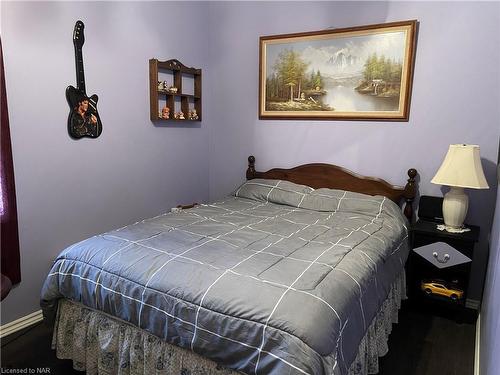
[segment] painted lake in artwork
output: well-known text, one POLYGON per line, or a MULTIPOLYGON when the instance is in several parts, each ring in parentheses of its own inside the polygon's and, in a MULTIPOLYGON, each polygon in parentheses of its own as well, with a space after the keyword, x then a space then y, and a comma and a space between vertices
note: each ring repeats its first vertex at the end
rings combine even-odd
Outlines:
POLYGON ((334 109, 336 111, 342 112, 363 111, 399 111, 399 97, 380 97, 369 95, 359 93, 356 89, 356 85, 325 85, 326 94, 322 98, 323 103, 334 109))

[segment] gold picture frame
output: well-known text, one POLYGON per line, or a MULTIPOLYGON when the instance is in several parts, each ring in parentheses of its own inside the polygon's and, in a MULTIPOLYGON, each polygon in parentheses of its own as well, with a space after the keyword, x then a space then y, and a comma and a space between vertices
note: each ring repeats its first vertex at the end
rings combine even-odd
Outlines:
POLYGON ((308 120, 347 120, 408 121, 415 55, 417 20, 404 21, 338 29, 260 37, 259 70, 259 119, 308 120))

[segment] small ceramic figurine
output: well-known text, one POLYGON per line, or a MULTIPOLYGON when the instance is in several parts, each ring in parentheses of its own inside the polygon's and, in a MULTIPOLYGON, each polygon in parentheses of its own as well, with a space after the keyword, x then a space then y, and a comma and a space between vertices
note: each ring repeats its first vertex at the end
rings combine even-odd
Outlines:
POLYGON ((197 120, 198 118, 198 114, 197 116, 196 108, 195 110, 194 108, 190 110, 188 114, 188 119, 193 120, 197 120))
POLYGON ((163 90, 164 86, 164 82, 160 81, 158 81, 157 88, 158 86, 158 90, 163 90))
POLYGON ((163 81, 163 90, 168 91, 168 86, 167 81, 163 81))
POLYGON ((165 105, 166 106, 162 108, 161 118, 164 119, 169 119, 169 114, 170 108, 165 105))
POLYGON ((174 118, 179 120, 183 120, 185 119, 184 115, 182 111, 178 111, 180 112, 175 112, 174 114, 174 118))
POLYGON ((167 90, 172 93, 177 93, 178 89, 176 87, 172 86, 167 90))

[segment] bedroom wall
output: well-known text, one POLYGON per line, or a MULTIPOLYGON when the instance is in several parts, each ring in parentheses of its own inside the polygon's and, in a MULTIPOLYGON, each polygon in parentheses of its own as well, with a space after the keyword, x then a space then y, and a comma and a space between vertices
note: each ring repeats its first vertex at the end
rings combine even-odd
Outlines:
MULTIPOLYGON (((218 117, 210 126, 210 199, 220 198, 243 182, 248 155, 255 154, 258 171, 275 167, 289 167, 304 163, 323 162, 340 165, 362 174, 382 177, 395 184, 405 184, 407 168, 414 167, 420 172, 420 194, 442 196, 444 189, 429 182, 439 167, 450 143, 480 144, 485 174, 492 189, 475 191, 469 188, 470 206, 467 221, 481 226, 481 239, 476 251, 479 267, 472 270, 477 281, 483 279, 488 252, 487 238, 492 219, 496 192, 495 168, 500 130, 500 50, 500 3, 376 2, 258 2, 232 3, 220 2, 210 4, 210 43, 211 81, 216 82, 207 104, 218 117), (415 18, 420 21, 411 107, 409 122, 318 121, 259 121, 258 116, 258 96, 259 36, 381 23, 415 18)), ((471 296, 479 299, 481 289, 478 282, 472 286, 471 296)))
MULTIPOLYGON (((41 286, 55 256, 66 246, 90 236, 159 214, 180 203, 202 202, 208 199, 208 132, 206 120, 195 126, 156 127, 149 121, 149 86, 148 59, 155 57, 165 60, 174 57, 188 65, 206 69, 208 49, 204 36, 207 31, 207 3, 154 2, 149 3, 111 2, 74 3, 70 2, 39 3, 1 2, 1 33, 4 56, 17 194, 22 268, 22 281, 1 304, 1 323, 4 324, 38 310, 41 286), (87 92, 99 94, 99 111, 104 131, 98 139, 71 140, 67 134, 66 123, 69 109, 65 99, 65 87, 76 84, 72 30, 77 19, 84 20, 86 41, 83 50, 87 92)), ((209 116, 210 106, 205 106, 204 115, 209 116)))

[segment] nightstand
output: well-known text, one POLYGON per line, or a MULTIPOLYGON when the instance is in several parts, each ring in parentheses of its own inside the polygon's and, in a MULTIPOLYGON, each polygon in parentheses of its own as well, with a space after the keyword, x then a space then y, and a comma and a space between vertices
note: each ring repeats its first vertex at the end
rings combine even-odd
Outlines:
POLYGON ((476 316, 479 307, 476 301, 470 300, 467 295, 471 278, 471 270, 474 259, 474 247, 479 237, 480 227, 472 225, 466 225, 472 230, 462 233, 451 233, 444 230, 442 231, 437 229, 438 222, 427 221, 420 218, 417 222, 412 225, 410 231, 410 243, 411 249, 407 265, 408 283, 408 294, 413 303, 431 308, 442 310, 448 310, 455 313, 476 316), (463 295, 453 293, 453 290, 463 291, 463 295))

